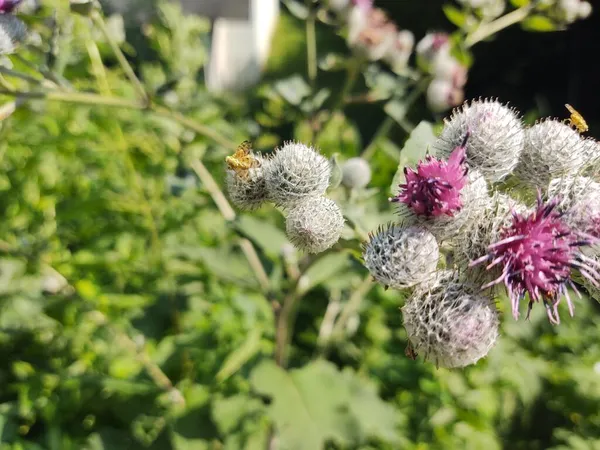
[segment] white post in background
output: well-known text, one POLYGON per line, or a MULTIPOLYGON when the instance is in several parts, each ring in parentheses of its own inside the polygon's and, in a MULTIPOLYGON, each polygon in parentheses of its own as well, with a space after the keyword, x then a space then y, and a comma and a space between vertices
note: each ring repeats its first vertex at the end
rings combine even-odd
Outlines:
POLYGON ((236 19, 220 17, 214 21, 210 56, 206 74, 206 81, 208 89, 213 92, 242 90, 258 82, 270 52, 272 36, 276 26, 279 15, 279 0, 237 0, 249 2, 249 14, 247 19, 236 19))

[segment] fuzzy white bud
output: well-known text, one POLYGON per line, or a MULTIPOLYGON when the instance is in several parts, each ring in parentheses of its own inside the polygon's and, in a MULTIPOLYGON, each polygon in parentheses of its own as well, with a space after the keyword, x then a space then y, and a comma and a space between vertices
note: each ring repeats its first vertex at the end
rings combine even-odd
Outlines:
POLYGON ((343 163, 341 168, 342 172, 342 184, 349 188, 361 189, 367 186, 371 179, 371 169, 368 162, 364 159, 359 157, 354 157, 343 163))
POLYGON ((365 265, 373 277, 383 285, 398 289, 402 289, 411 287, 430 279, 435 272, 439 259, 439 249, 435 237, 426 229, 416 226, 391 225, 386 228, 381 228, 375 233, 370 236, 370 241, 365 245, 363 256, 365 265))
POLYGON ((450 368, 464 367, 475 363, 487 355, 495 343, 499 333, 499 323, 498 314, 494 301, 488 296, 482 294, 478 285, 464 282, 454 272, 444 271, 438 273, 434 283, 417 287, 402 309, 403 319, 409 340, 418 354, 423 354, 425 359, 434 363, 439 367, 450 368))
POLYGON ((576 130, 557 120, 544 120, 527 129, 525 136, 525 143, 519 164, 514 173, 523 183, 535 186, 546 186, 552 178, 578 173, 588 162, 589 148, 576 130))
POLYGON ((520 119, 515 111, 496 101, 487 99, 474 101, 454 111, 451 117, 445 121, 445 126, 439 138, 434 145, 440 157, 448 157, 455 148, 461 144, 468 131, 469 136, 466 146, 467 163, 472 168, 479 170, 489 182, 496 182, 501 180, 511 173, 517 164, 524 147, 525 133, 520 119))
POLYGON ((593 228, 600 224, 600 184, 590 178, 581 176, 553 179, 550 183, 548 189, 548 197, 558 197, 560 200, 559 207, 565 212, 564 219, 571 227, 582 232, 593 233, 593 228))
POLYGON ((329 161, 314 149, 303 144, 294 142, 289 142, 276 152, 264 169, 264 176, 270 199, 277 205, 288 208, 307 198, 324 194, 329 184, 331 169, 329 161))
POLYGON ((324 251, 333 246, 339 239, 344 226, 344 219, 341 211, 338 205, 332 200, 322 196, 316 196, 307 198, 290 209, 286 219, 286 233, 291 242, 299 249, 308 253, 319 253, 324 251))

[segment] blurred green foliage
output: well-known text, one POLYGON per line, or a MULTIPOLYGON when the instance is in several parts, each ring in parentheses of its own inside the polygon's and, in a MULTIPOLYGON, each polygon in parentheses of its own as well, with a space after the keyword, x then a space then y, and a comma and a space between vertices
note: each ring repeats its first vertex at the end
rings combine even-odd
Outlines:
MULTIPOLYGON (((543 310, 535 310, 531 323, 504 319, 503 337, 485 361, 461 371, 443 370, 405 356, 406 337, 399 312, 403 295, 372 285, 360 261, 360 236, 395 217, 386 200, 397 167, 421 159, 434 135, 431 123, 421 122, 406 143, 381 135, 368 145, 375 176, 369 189, 355 193, 338 186, 329 193, 343 208, 349 224, 340 243, 331 251, 310 259, 292 251, 282 231, 282 215, 271 207, 227 221, 212 202, 211 187, 191 170, 199 159, 222 186, 224 156, 232 150, 153 110, 30 100, 2 123, 0 133, 0 433, 1 450, 265 449, 269 443, 281 449, 596 449, 600 448, 600 349, 597 320, 598 304, 587 299, 577 301, 576 316, 555 328, 547 324, 543 310), (289 372, 273 362, 281 307, 293 303, 297 315, 287 357, 289 372), (251 240, 268 275, 269 288, 262 288, 238 244, 243 237, 251 240)), ((207 20, 181 14, 174 5, 162 5, 159 17, 144 30, 156 58, 139 62, 138 74, 155 101, 202 124, 236 142, 255 135, 258 148, 267 149, 287 139, 314 140, 327 156, 352 157, 367 147, 357 124, 335 102, 340 93, 325 87, 311 87, 300 67, 294 76, 267 80, 247 97, 211 96, 199 81, 206 56, 207 20), (325 126, 315 131, 313 118, 323 114, 325 126)), ((54 76, 59 86, 130 98, 136 94, 103 37, 87 18, 71 15, 66 4, 56 0, 35 17, 26 17, 48 59, 32 48, 20 54, 54 76), (53 10, 60 33, 52 39, 53 10)), ((402 82, 383 73, 364 73, 363 85, 396 102, 402 82)), ((405 126, 401 103, 387 107, 392 123, 405 126)), ((14 69, 29 70, 21 58, 13 58, 14 69)), ((119 37, 119 18, 107 21, 119 37)), ((304 34, 291 34, 301 47, 304 34)))

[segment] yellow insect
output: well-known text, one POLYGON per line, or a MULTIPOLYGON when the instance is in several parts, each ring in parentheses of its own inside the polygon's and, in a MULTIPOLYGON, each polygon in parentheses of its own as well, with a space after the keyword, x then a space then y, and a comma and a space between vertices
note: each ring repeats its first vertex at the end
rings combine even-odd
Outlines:
POLYGON ((252 148, 252 144, 246 140, 241 143, 237 148, 235 153, 231 156, 227 156, 225 159, 229 169, 235 171, 238 176, 244 177, 247 175, 249 168, 258 167, 260 164, 258 160, 254 158, 251 152, 252 148))
POLYGON ((565 104, 565 106, 570 113, 570 117, 568 120, 569 126, 574 126, 576 130, 580 133, 586 132, 589 128, 587 123, 581 114, 577 111, 569 104, 565 104))

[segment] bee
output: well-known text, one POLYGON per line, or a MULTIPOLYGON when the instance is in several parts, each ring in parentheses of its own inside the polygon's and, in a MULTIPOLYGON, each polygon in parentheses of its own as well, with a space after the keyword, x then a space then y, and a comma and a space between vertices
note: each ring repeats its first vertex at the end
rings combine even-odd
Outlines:
POLYGON ((410 342, 411 341, 409 341, 405 350, 405 355, 411 359, 416 361, 418 354, 410 342))
POLYGON ((251 152, 252 148, 252 144, 245 139, 237 148, 235 153, 231 156, 227 156, 225 160, 229 169, 235 171, 238 176, 242 177, 246 176, 250 168, 258 167, 260 165, 259 161, 254 158, 251 152))
POLYGON ((589 128, 586 121, 581 114, 577 111, 569 104, 565 104, 565 106, 570 113, 570 118, 566 120, 568 120, 568 124, 576 129, 580 133, 586 132, 589 128))

